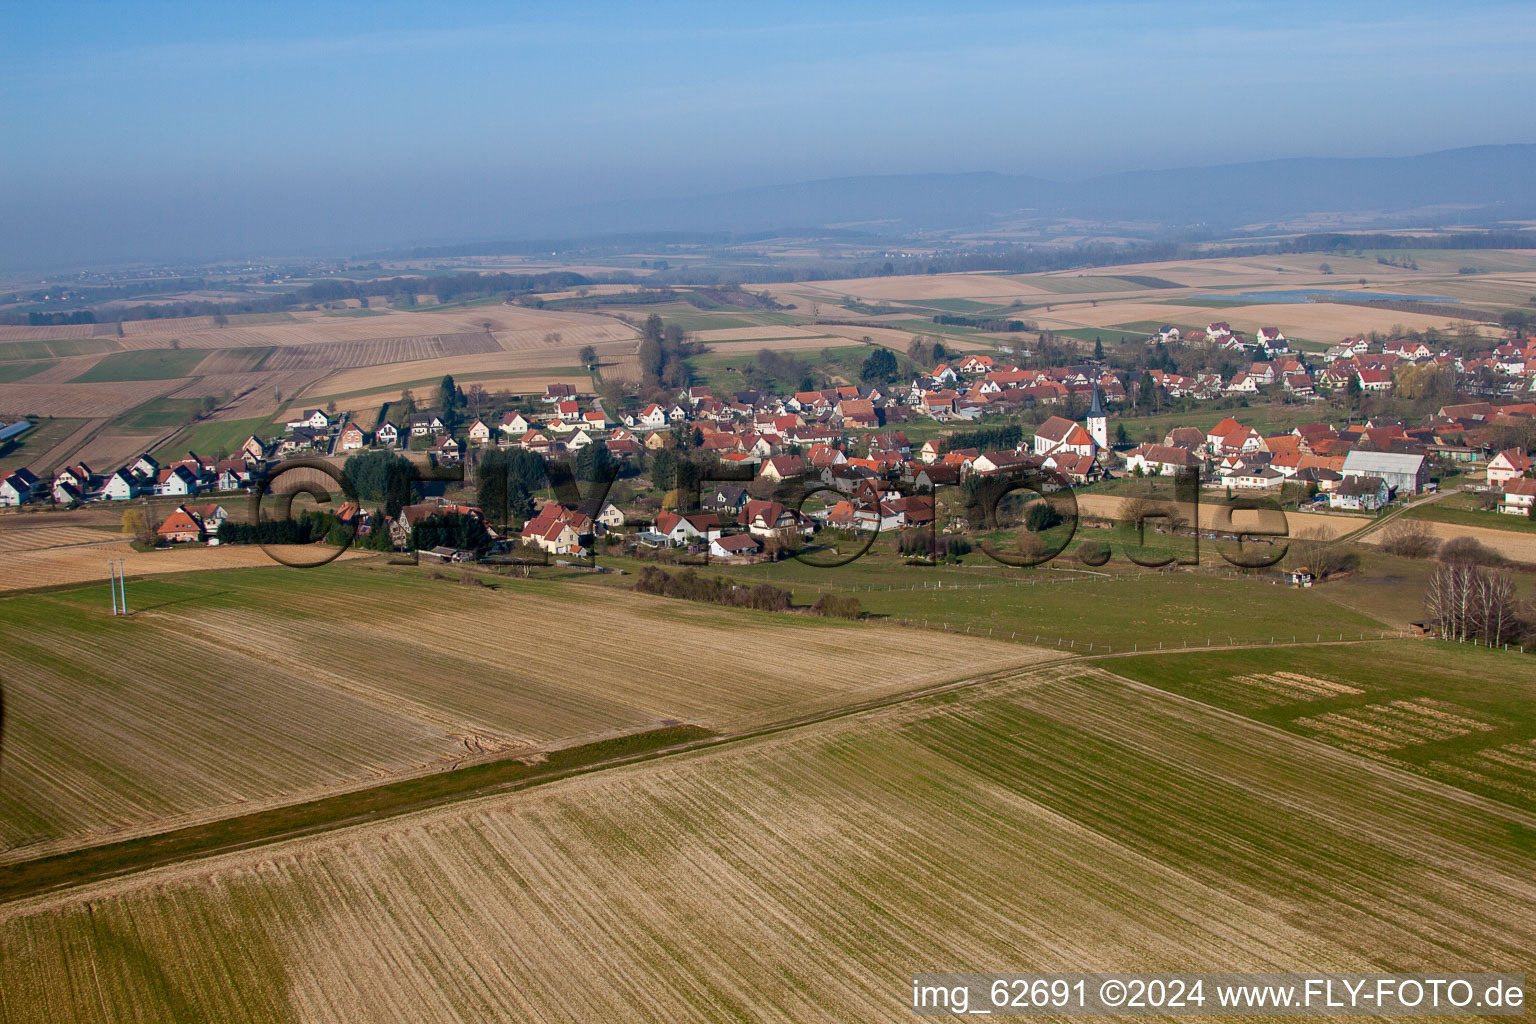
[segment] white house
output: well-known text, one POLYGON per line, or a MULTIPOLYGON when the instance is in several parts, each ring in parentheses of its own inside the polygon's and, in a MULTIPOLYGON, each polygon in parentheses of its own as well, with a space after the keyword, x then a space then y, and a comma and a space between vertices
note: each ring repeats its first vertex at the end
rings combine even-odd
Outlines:
POLYGON ((714 538, 710 543, 709 551, 712 556, 718 558, 738 558, 755 556, 761 552, 762 546, 760 542, 749 534, 736 534, 714 538))
POLYGON ((107 500, 128 500, 136 496, 138 492, 138 486, 133 477, 124 470, 120 469, 111 475, 104 486, 103 495, 107 500))
POLYGON ((1536 507, 1536 479, 1522 479, 1510 480, 1505 486, 1504 494, 1500 509, 1501 513, 1531 516, 1533 507, 1536 507))
POLYGON ((669 545, 682 547, 696 540, 712 542, 720 538, 723 532, 718 517, 712 513, 684 515, 669 511, 663 511, 656 517, 655 532, 665 537, 669 545))
POLYGON ((38 487, 38 478, 24 467, 0 478, 0 506, 16 506, 30 499, 38 487))
POLYGON ((399 437, 398 429, 393 424, 386 421, 378 426, 375 432, 375 438, 378 443, 388 446, 394 446, 398 443, 399 437))
POLYGON ((332 422, 323 409, 305 409, 298 418, 288 421, 286 425, 289 430, 304 427, 319 431, 327 430, 332 422))
POLYGON ((1509 481, 1523 476, 1532 469, 1532 459, 1521 449, 1515 448, 1502 451, 1491 459, 1486 469, 1486 481, 1491 486, 1499 486, 1509 481))
POLYGON ((469 426, 467 430, 467 436, 470 444, 482 445, 488 442, 491 434, 490 427, 477 417, 469 426))
POLYGON ((1374 512, 1387 504, 1390 496, 1387 482, 1378 476, 1346 477, 1336 489, 1329 493, 1329 504, 1331 508, 1339 508, 1349 510, 1374 512))

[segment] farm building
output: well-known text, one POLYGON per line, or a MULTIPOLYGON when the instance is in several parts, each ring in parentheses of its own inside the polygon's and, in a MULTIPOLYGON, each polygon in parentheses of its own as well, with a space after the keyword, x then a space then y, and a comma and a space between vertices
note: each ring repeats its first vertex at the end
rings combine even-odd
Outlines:
POLYGON ((1379 477, 1393 492, 1416 494, 1423 490, 1428 481, 1429 467, 1424 455, 1419 455, 1353 450, 1347 454, 1341 473, 1346 480, 1352 477, 1379 477))
POLYGON ((0 423, 0 444, 4 444, 31 428, 32 424, 28 420, 23 419, 7 424, 0 423))

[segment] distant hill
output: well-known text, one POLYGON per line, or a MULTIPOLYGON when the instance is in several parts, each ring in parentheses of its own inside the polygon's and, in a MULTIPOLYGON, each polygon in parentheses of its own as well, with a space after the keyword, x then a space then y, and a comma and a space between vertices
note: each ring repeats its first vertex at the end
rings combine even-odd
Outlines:
POLYGON ((1057 215, 1102 220, 1145 220, 1167 225, 1203 224, 1218 230, 1256 223, 1286 220, 1311 213, 1383 213, 1385 222, 1437 204, 1474 206, 1465 216, 1474 221, 1536 216, 1536 145, 1520 144, 1456 149, 1402 158, 1305 158, 1114 174, 1070 183, 990 172, 838 178, 663 200, 614 202, 552 211, 520 226, 520 231, 552 236, 657 231, 746 233, 868 224, 884 233, 983 227, 1020 216, 1057 215))

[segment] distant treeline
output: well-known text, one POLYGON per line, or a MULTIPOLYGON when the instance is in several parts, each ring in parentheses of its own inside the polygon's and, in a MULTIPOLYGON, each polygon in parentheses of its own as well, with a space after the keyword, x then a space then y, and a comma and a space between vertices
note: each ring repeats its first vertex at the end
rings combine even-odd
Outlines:
POLYGON ((934 323, 944 325, 970 327, 989 332, 1023 332, 1027 327, 1021 320, 974 317, 959 315, 945 314, 932 317, 934 323))
POLYGON ((1426 235, 1315 233, 1278 243, 1276 251, 1295 253, 1387 249, 1472 250, 1491 249, 1536 249, 1536 231, 1485 231, 1426 235))
POLYGON ((366 300, 371 296, 383 295, 407 305, 414 305, 417 295, 430 294, 443 303, 498 296, 513 297, 527 293, 564 290, 596 283, 591 277, 573 272, 550 272, 538 274, 483 273, 467 272, 449 276, 398 276, 366 280, 326 278, 286 292, 224 302, 196 301, 143 305, 102 310, 99 314, 84 310, 49 313, 12 313, 0 315, 0 323, 51 326, 62 324, 128 321, 277 312, 346 300, 366 300))

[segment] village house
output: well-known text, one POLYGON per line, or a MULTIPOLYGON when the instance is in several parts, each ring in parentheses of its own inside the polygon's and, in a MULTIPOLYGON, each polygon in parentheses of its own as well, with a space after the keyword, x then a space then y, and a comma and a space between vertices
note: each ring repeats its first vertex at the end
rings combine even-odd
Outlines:
POLYGON ((777 482, 802 476, 808 471, 809 467, 805 460, 797 455, 774 456, 763 462, 759 470, 759 478, 777 482))
POLYGON ((1173 476, 1181 470, 1192 469, 1198 470, 1201 465, 1199 458, 1189 448, 1167 445, 1140 445, 1125 456, 1125 467, 1127 472, 1150 476, 1173 476))
POLYGON ((1524 476, 1532 470, 1533 462, 1523 449, 1511 448, 1500 452, 1489 461, 1486 472, 1486 480, 1489 486, 1500 486, 1511 480, 1524 476))
POLYGON ((349 422, 341 431, 338 438, 337 449, 344 452, 361 450, 366 444, 366 435, 355 422, 349 422))
POLYGON ((1506 482, 1500 509, 1500 513, 1531 516, 1536 503, 1536 479, 1520 478, 1506 482))
POLYGON ((39 480, 31 471, 25 468, 20 468, 0 478, 0 506, 17 506, 31 499, 38 488, 39 480))
POLYGON ((156 531, 158 539, 166 543, 197 543, 206 539, 203 524, 183 506, 173 511, 159 526, 156 531))
POLYGON ((304 428, 322 432, 328 430, 331 424, 331 419, 323 409, 306 409, 296 418, 287 422, 286 426, 289 431, 304 428))
POLYGON ((490 427, 477 417, 467 428, 466 436, 471 445, 483 446, 489 442, 491 435, 490 427))
POLYGON ((375 432, 375 439, 377 443, 388 447, 395 447, 399 441, 399 432, 397 427, 386 420, 378 426, 375 432))
POLYGON ((720 538, 723 533, 718 516, 713 513, 700 513, 683 515, 670 511, 662 511, 656 516, 654 532, 665 539, 667 544, 674 547, 685 547, 697 541, 710 542, 720 538))
POLYGON ((739 515, 738 522, 746 527, 750 534, 758 537, 783 539, 798 534, 809 536, 814 530, 814 524, 807 523, 799 513, 777 502, 754 499, 747 502, 739 515))
POLYGON ((1390 495, 1387 483, 1379 477, 1360 476, 1346 478, 1328 495, 1329 507, 1354 511, 1375 512, 1387 504, 1390 495))
POLYGON ((726 536, 718 536, 710 541, 709 550, 710 557, 732 560, 748 560, 762 553, 762 543, 750 534, 734 534, 726 536))

